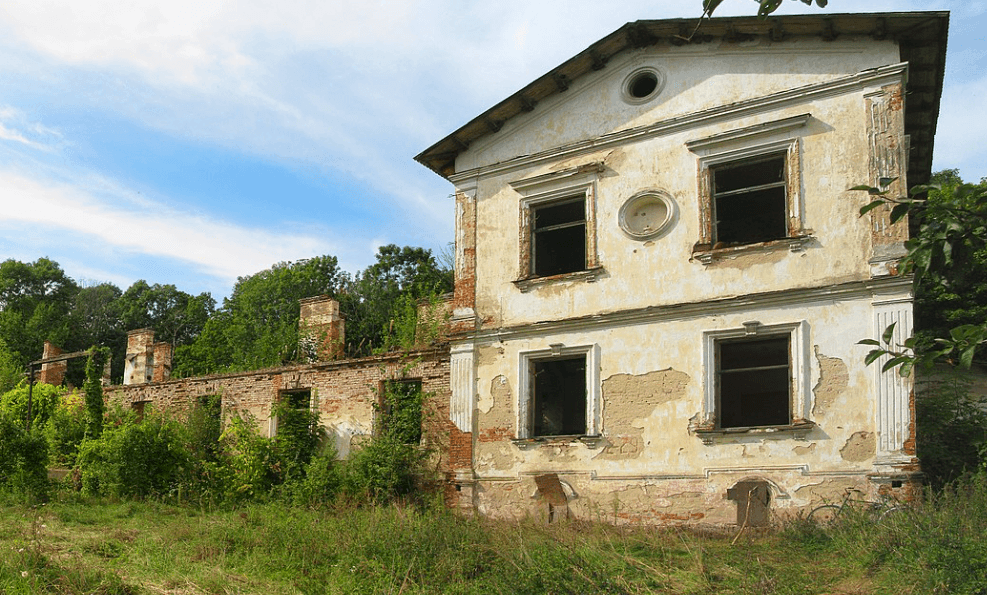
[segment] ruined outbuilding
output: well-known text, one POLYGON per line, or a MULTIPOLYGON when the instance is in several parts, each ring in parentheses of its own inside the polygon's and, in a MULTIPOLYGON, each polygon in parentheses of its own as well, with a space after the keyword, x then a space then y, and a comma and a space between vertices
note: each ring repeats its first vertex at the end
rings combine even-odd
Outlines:
POLYGON ((904 497, 919 484, 911 381, 863 364, 868 348, 856 342, 878 336, 893 322, 899 337, 910 335, 912 319, 911 279, 895 275, 908 226, 890 224, 886 209, 858 215, 867 195, 846 190, 856 184, 888 184, 895 193, 928 179, 942 84, 948 13, 837 14, 824 11, 808 16, 710 19, 693 35, 695 19, 629 22, 421 153, 416 159, 456 186, 456 280, 452 320, 449 466, 458 507, 490 516, 562 515, 619 522, 757 524, 842 496, 847 487, 904 497))

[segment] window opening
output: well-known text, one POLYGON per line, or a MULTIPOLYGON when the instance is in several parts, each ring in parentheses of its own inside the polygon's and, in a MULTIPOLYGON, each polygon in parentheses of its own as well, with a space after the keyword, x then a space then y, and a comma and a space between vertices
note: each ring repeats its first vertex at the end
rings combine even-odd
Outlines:
POLYGON ((187 425, 190 437, 190 446, 196 459, 215 460, 219 453, 219 442, 222 432, 222 404, 221 395, 205 395, 198 397, 187 419, 187 425))
POLYGON ((737 163, 729 163, 711 167, 713 194, 713 214, 714 220, 713 239, 715 247, 763 242, 787 237, 786 159, 783 153, 737 163))
POLYGON ((532 434, 536 436, 585 435, 587 431, 586 419, 587 406, 586 356, 568 358, 556 358, 530 361, 531 412, 532 434))
POLYGON ((720 341, 717 345, 717 377, 719 393, 718 420, 719 428, 730 428, 789 425, 791 421, 791 399, 790 336, 778 336, 766 338, 720 341))
POLYGON ((380 409, 379 428, 381 435, 391 437, 404 444, 417 444, 421 442, 422 436, 422 382, 418 380, 390 380, 383 383, 383 396, 379 405, 380 409))
POLYGON ((557 202, 532 208, 531 272, 536 276, 548 276, 586 270, 586 228, 585 197, 557 202))
POLYGON ((137 401, 131 403, 131 409, 134 413, 138 422, 142 421, 146 414, 147 407, 150 401, 137 401))
POLYGON ((658 86, 658 80, 656 75, 651 72, 647 71, 641 73, 632 79, 628 86, 628 91, 631 96, 637 99, 645 98, 655 91, 658 86))
POLYGON ((311 389, 287 391, 281 393, 281 407, 278 412, 277 427, 277 434, 290 434, 294 436, 300 436, 306 433, 310 421, 309 412, 311 404, 311 389))

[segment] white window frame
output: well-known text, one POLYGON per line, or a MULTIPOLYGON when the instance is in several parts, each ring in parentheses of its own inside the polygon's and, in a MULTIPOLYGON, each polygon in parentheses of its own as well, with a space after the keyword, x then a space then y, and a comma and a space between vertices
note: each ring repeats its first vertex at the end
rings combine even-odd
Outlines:
MULTIPOLYGON (((747 428, 720 428, 717 409, 718 391, 718 377, 717 346, 719 342, 732 339, 751 339, 789 336, 790 364, 789 372, 790 382, 790 405, 791 425, 799 425, 805 423, 809 418, 811 407, 809 336, 808 321, 803 320, 799 322, 765 325, 755 322, 744 323, 743 327, 707 331, 703 333, 703 358, 705 371, 704 402, 704 424, 706 431, 723 432, 742 430, 747 428)), ((765 426, 770 429, 774 426, 765 426)))
POLYGON ((519 352, 518 374, 517 431, 516 435, 520 439, 534 439, 538 438, 553 439, 555 436, 534 436, 531 420, 531 392, 533 388, 530 383, 530 367, 533 362, 558 358, 570 358, 581 355, 585 357, 586 381, 586 432, 584 436, 599 436, 601 432, 600 411, 601 407, 600 366, 600 348, 597 344, 574 346, 565 346, 561 344, 554 344, 546 349, 519 352))

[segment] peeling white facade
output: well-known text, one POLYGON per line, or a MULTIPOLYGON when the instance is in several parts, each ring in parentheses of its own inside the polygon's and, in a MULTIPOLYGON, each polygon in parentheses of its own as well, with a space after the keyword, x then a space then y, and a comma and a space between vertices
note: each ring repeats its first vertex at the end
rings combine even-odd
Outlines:
MULTIPOLYGON (((820 29, 823 17, 780 18, 770 27, 754 19, 713 20, 702 43, 675 44, 676 21, 646 21, 628 25, 585 51, 527 88, 417 157, 454 183, 457 196, 457 287, 454 301, 450 414, 465 456, 453 460, 460 507, 497 517, 542 515, 560 504, 542 487, 557 476, 569 515, 621 522, 744 523, 750 494, 738 504, 737 489, 762 485, 768 515, 784 515, 842 495, 849 486, 871 494, 909 491, 919 479, 910 381, 863 365, 868 348, 856 342, 879 335, 893 321, 906 337, 912 320, 910 280, 894 275, 908 229, 889 225, 884 210, 857 215, 867 196, 846 188, 886 177, 903 190, 910 156, 904 102, 910 67, 895 36, 874 34, 878 21, 893 30, 896 16, 842 15, 835 28, 820 29), (452 162, 441 147, 451 139, 457 144, 452 162), (489 132, 475 133, 477 121, 486 122, 489 132)), ((943 13, 924 13, 924 24, 945 26, 943 13)))

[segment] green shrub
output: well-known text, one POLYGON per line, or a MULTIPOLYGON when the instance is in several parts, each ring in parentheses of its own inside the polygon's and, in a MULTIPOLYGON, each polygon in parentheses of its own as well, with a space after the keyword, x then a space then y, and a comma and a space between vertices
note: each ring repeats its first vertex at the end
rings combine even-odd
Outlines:
POLYGON ((920 378, 916 401, 917 445, 919 458, 929 483, 935 489, 940 489, 966 472, 973 472, 985 465, 984 452, 987 442, 987 399, 973 397, 971 393, 972 380, 969 376, 957 370, 944 370, 930 378, 920 378))
POLYGON ((81 473, 84 493, 95 494, 140 498, 167 494, 181 483, 183 474, 190 466, 190 457, 186 447, 182 424, 152 412, 138 423, 132 416, 118 425, 108 423, 99 439, 85 439, 80 448, 77 461, 81 473))
POLYGON ((31 427, 42 427, 56 410, 61 398, 67 392, 63 387, 40 383, 31 386, 23 380, 17 387, 0 396, 0 411, 5 412, 23 423, 27 420, 28 404, 30 391, 31 427))
POLYGON ((343 467, 341 481, 343 491, 352 498, 365 499, 373 503, 381 503, 412 494, 420 484, 425 454, 418 444, 407 444, 389 435, 385 434, 373 438, 364 448, 353 451, 343 467))
POLYGON ((43 429, 44 435, 48 443, 49 451, 49 464, 54 466, 71 467, 75 466, 78 449, 85 436, 86 426, 84 415, 84 401, 79 393, 71 393, 63 396, 58 404, 51 413, 43 429))
POLYGON ((7 413, 0 412, 0 490, 16 494, 32 501, 47 499, 49 484, 47 477, 47 467, 48 453, 47 444, 40 430, 35 428, 28 432, 24 427, 22 421, 7 413))
POLYGON ((266 496, 275 484, 276 476, 272 467, 274 460, 273 445, 271 440, 260 435, 256 429, 256 425, 252 419, 235 415, 230 418, 221 438, 222 449, 221 470, 222 491, 225 498, 235 502, 266 496))

